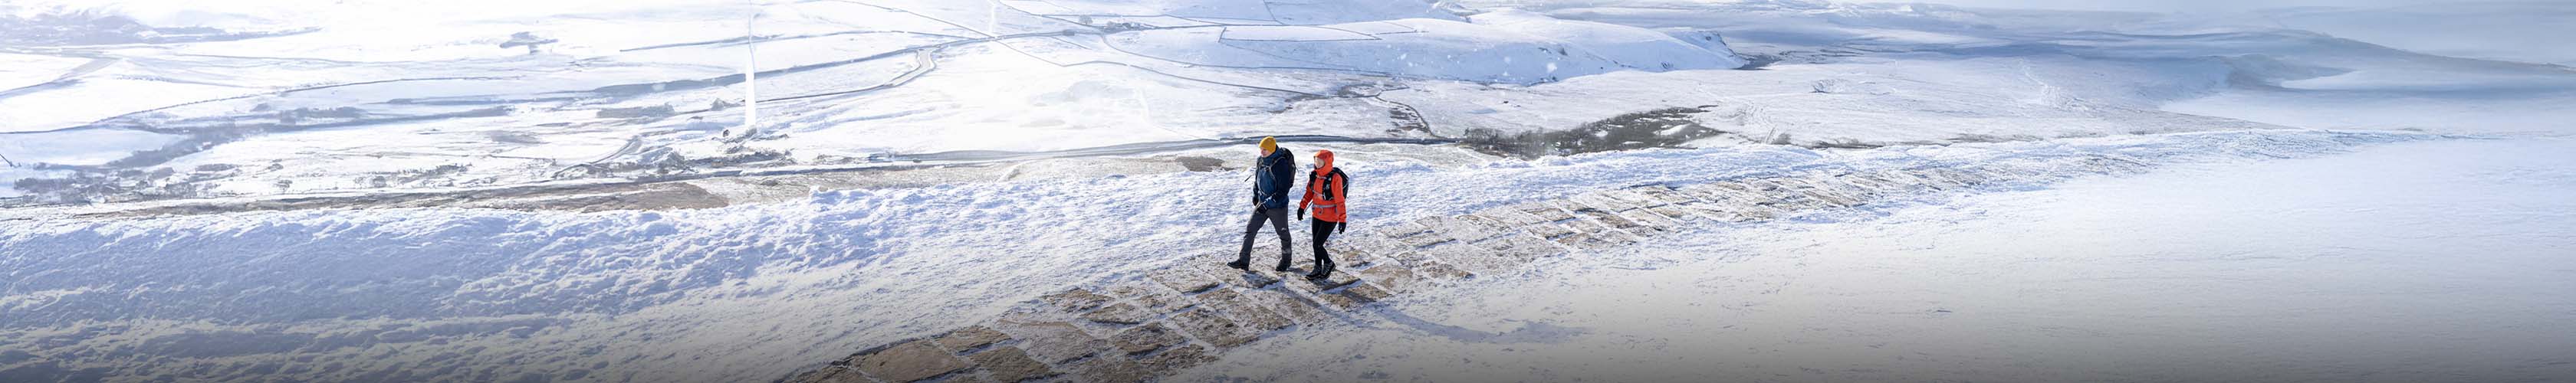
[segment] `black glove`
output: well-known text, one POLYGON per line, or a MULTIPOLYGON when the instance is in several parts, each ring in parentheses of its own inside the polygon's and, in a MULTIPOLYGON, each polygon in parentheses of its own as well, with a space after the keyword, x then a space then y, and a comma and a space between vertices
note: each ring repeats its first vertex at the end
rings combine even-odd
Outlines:
POLYGON ((1297 212, 1297 216, 1299 220, 1304 220, 1306 217, 1306 210, 1301 207, 1297 212))
POLYGON ((1335 231, 1337 234, 1346 232, 1346 231, 1349 226, 1347 223, 1342 223, 1335 225, 1335 231))

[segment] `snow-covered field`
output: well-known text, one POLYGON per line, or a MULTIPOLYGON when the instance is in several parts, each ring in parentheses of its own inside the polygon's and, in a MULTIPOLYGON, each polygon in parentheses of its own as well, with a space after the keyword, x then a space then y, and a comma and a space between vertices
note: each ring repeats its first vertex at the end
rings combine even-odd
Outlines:
POLYGON ((241 3, 29 0, 5 5, 0 56, 0 134, 1 198, 11 205, 503 186, 784 167, 864 165, 895 155, 965 150, 1037 151, 1280 134, 1463 139, 1539 134, 1641 113, 1672 113, 1718 133, 1685 135, 1682 147, 1776 144, 1831 148, 2278 127, 2496 132, 2551 130, 2555 121, 2576 120, 2576 77, 2550 45, 2498 56, 2496 43, 2461 51, 2429 43, 2547 35, 2563 5, 2507 3, 2468 8, 2324 8, 2229 16, 1975 9, 1923 4, 1850 4, 1795 1, 1250 1, 1184 0, 1125 2, 1054 0, 975 2, 860 0, 749 4, 729 1, 514 2, 298 1, 241 3), (2390 16, 2465 24, 2476 15, 2511 15, 2484 31, 2432 27, 2360 28, 2390 16), (755 133, 743 129, 746 96, 762 100, 755 133), (64 136, 129 137, 69 144, 64 136), (533 54, 511 42, 545 42, 533 54), (757 68, 758 82, 743 83, 744 69, 757 68))
POLYGON ((1702 381, 1805 382, 1888 381, 2063 381, 2468 382, 2559 381, 2576 376, 2576 299, 2576 193, 2576 142, 2561 140, 2444 141, 2388 144, 2324 158, 2203 163, 2133 177, 2080 180, 2051 188, 1970 196, 1946 203, 1816 214, 1793 223, 1735 228, 1533 265, 1532 273, 1491 278, 1446 292, 1402 298, 1363 315, 1356 324, 1313 327, 1230 354, 1226 362, 1179 376, 1182 381, 1702 381))
MULTIPOLYGON (((0 221, 0 257, 12 272, 0 310, 0 355, 15 355, 6 371, 39 378, 102 374, 137 378, 238 379, 277 376, 330 380, 507 379, 525 375, 562 379, 709 381, 782 375, 825 357, 993 316, 1013 304, 1065 286, 1151 270, 1183 257, 1215 262, 1233 239, 1237 174, 1197 172, 1071 182, 1010 182, 818 195, 809 201, 688 211, 575 213, 431 209, 246 213, 136 220, 0 221)), ((1370 206, 1354 217, 1362 222, 1397 222, 1628 185, 1831 168, 1888 169, 2103 153, 2185 163, 2216 152, 2311 156, 2382 142, 2437 138, 2425 135, 2283 131, 2089 139, 2078 141, 1891 148, 1845 153, 1766 147, 1609 153, 1447 170, 1350 154, 1346 165, 1374 186, 1351 197, 1370 206)))
POLYGON ((2274 9, 2185 14, 2036 10, 1784 0, 850 0, 802 1, 0 0, 0 377, 0 381, 761 381, 868 348, 984 320, 1040 294, 1230 252, 1240 233, 1244 137, 1302 135, 1292 150, 1331 146, 1354 177, 1357 229, 1627 186, 1830 169, 1930 168, 2103 155, 2174 165, 2143 175, 1905 197, 1895 203, 1671 236, 1366 308, 1351 323, 1290 329, 1175 380, 1754 381, 2534 381, 2576 376, 2568 269, 2576 224, 2576 72, 2557 36, 2571 7, 2547 2, 2274 9), (73 217, 190 202, 216 207, 329 196, 433 200, 513 187, 637 186, 693 176, 743 185, 701 209, 208 209, 162 217, 73 217), (802 189, 724 173, 832 170, 855 190, 802 189), (1016 160, 1028 152, 1082 157, 1093 162, 1016 160))

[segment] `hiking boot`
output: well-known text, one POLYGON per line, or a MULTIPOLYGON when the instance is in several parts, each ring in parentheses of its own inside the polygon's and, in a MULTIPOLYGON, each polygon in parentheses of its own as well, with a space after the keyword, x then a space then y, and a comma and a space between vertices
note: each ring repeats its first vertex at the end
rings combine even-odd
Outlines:
POLYGON ((1291 268, 1291 262, 1287 259, 1283 258, 1278 264, 1274 270, 1278 272, 1288 272, 1291 268))
POLYGON ((1227 267, 1248 271, 1248 265, 1249 267, 1248 259, 1240 259, 1226 263, 1227 267))

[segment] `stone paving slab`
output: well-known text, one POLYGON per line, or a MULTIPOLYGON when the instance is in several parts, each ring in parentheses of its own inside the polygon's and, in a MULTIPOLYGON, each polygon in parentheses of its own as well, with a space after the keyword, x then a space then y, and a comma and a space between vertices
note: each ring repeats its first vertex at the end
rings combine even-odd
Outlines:
MULTIPOLYGON (((922 339, 908 340, 872 348, 816 369, 789 376, 792 382, 891 382, 929 379, 946 382, 1013 381, 1044 379, 1091 382, 1143 381, 1214 361, 1225 352, 1301 325, 1325 323, 1386 299, 1440 288, 1454 281, 1514 273, 1557 257, 1586 255, 1708 225, 1770 220, 1815 210, 1856 207, 1896 195, 1949 191, 2003 183, 2030 183, 2066 179, 2065 168, 2100 173, 2141 172, 2151 164, 2106 156, 2055 161, 2029 161, 1973 168, 1925 168, 1860 171, 1825 170, 1674 185, 1641 185, 1481 209, 1473 213, 1354 228, 1327 244, 1342 270, 1321 283, 1266 270, 1276 258, 1256 256, 1254 273, 1220 266, 1234 254, 1204 255, 1092 287, 1069 288, 1040 296, 996 319, 922 339)), ((1299 254, 1296 273, 1312 266, 1311 254, 1299 254)))
POLYGON ((995 328, 1020 340, 1017 346, 1039 361, 1052 364, 1083 358, 1109 348, 1107 343, 1090 335, 1071 323, 1063 322, 1047 322, 1025 323, 1013 321, 996 322, 995 328))
POLYGON ((1120 302, 1102 308, 1098 310, 1082 314, 1080 318, 1096 323, 1111 325, 1129 325, 1140 324, 1152 319, 1159 314, 1131 303, 1120 302))
POLYGON ((1082 361, 1071 366, 1077 373, 1081 381, 1103 383, 1125 383, 1145 381, 1155 376, 1154 371, 1150 371, 1130 358, 1120 357, 1099 357, 1082 361))
POLYGON ((1162 284, 1147 280, 1127 280, 1110 285, 1104 289, 1104 294, 1123 302, 1160 314, 1167 314, 1189 304, 1180 293, 1162 284))
POLYGON ((1218 314, 1214 310, 1201 309, 1186 311, 1173 317, 1176 326, 1191 337, 1220 348, 1230 348, 1254 340, 1232 320, 1218 314))
POLYGON ((1699 209, 1695 209, 1682 204, 1676 204, 1646 209, 1655 213, 1672 219, 1683 224, 1695 223, 1699 221, 1724 221, 1712 216, 1699 209))
POLYGON ((1589 209, 1607 211, 1616 211, 1634 209, 1642 207, 1612 198, 1600 192, 1574 195, 1567 200, 1575 205, 1567 210, 1576 210, 1589 209))
POLYGON ((1633 190, 1641 187, 1630 187, 1632 188, 1610 190, 1601 192, 1603 196, 1634 206, 1639 209, 1648 208, 1670 204, 1668 202, 1650 197, 1633 190))
POLYGON ((981 349, 994 344, 1012 340, 1008 335, 986 326, 976 325, 943 334, 933 339, 942 349, 957 352, 967 352, 981 349))
POLYGON ((1519 234, 1502 237, 1478 244, 1502 256, 1531 260, 1564 254, 1567 250, 1554 242, 1537 236, 1525 234, 1519 234))
POLYGON ((1415 249, 1433 246, 1445 243, 1455 242, 1456 240, 1445 235, 1427 234, 1401 238, 1396 240, 1403 245, 1400 249, 1415 249))
POLYGON ((1424 235, 1430 233, 1431 228, 1420 224, 1417 220, 1413 222, 1398 222, 1388 226, 1378 229, 1379 235, 1388 238, 1403 238, 1424 235))
POLYGON ((1202 310, 1212 309, 1231 318, 1242 337, 1256 339, 1269 332, 1285 328, 1293 324, 1288 318, 1277 313, 1270 308, 1250 301, 1234 289, 1222 289, 1201 295, 1202 310))
POLYGON ((1535 217, 1542 219, 1546 222, 1558 222, 1573 219, 1572 215, 1551 201, 1514 205, 1516 209, 1535 217))
POLYGON ((864 374, 854 369, 850 369, 845 366, 831 366, 802 374, 788 380, 799 382, 844 383, 874 383, 875 380, 865 377, 864 374))
POLYGON ((1528 212, 1520 205, 1513 205, 1489 208, 1472 213, 1469 215, 1491 218, 1505 225, 1517 227, 1547 223, 1553 221, 1528 212))
POLYGON ((1681 223, 1655 212, 1650 209, 1633 210, 1617 213, 1619 217, 1654 229, 1668 231, 1679 227, 1681 223))
POLYGON ((1578 234, 1576 230, 1569 228, 1564 225, 1553 223, 1543 223, 1539 224, 1535 224, 1524 227, 1526 233, 1539 237, 1551 239, 1568 235, 1578 234))
POLYGON ((1703 202, 1701 199, 1679 192, 1668 186, 1662 185, 1650 185, 1632 188, 1629 190, 1661 202, 1665 205, 1674 205, 1703 202))
POLYGON ((1203 364, 1216 360, 1216 356, 1205 347, 1193 344, 1176 347, 1154 355, 1142 358, 1138 361, 1142 367, 1158 373, 1176 371, 1203 364))
POLYGON ((1330 320, 1334 317, 1322 308, 1320 303, 1315 302, 1307 295, 1300 295, 1285 289, 1260 289, 1240 292, 1245 303, 1264 307, 1294 323, 1303 324, 1316 324, 1330 320))
POLYGON ((1169 268, 1151 272, 1149 278, 1173 290, 1183 293, 1199 293, 1218 286, 1221 280, 1216 277, 1188 268, 1169 268))
POLYGON ((968 356, 987 380, 998 382, 1014 382, 1057 375, 1057 371, 1032 358, 1023 350, 1013 347, 1002 347, 968 356))
POLYGON ((1147 353, 1169 347, 1184 344, 1189 341, 1171 326, 1157 322, 1126 329, 1111 337, 1108 341, 1122 352, 1130 355, 1147 353))
POLYGON ((910 382, 936 377, 964 369, 970 366, 966 361, 939 347, 930 341, 923 340, 898 344, 892 347, 860 355, 851 363, 852 368, 878 380, 893 382, 910 382))
POLYGON ((1440 281, 1448 281, 1473 278, 1475 274, 1446 263, 1434 261, 1430 261, 1408 266, 1412 268, 1417 275, 1427 280, 1440 281))
POLYGON ((1418 287, 1428 287, 1421 278, 1415 275, 1406 266, 1391 264, 1387 264, 1356 271, 1359 277, 1388 290, 1392 292, 1400 293, 1416 291, 1418 287))
POLYGON ((1040 299, 1063 311, 1071 313, 1078 313, 1085 312, 1100 308, 1112 300, 1110 297, 1097 294, 1087 289, 1075 288, 1043 296, 1040 299))

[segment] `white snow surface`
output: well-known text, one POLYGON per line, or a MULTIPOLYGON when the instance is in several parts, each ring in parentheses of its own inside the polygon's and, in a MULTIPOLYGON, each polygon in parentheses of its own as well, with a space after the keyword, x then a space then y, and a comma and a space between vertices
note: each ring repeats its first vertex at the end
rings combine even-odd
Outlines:
MULTIPOLYGON (((1009 182, 818 194, 811 201, 670 212, 560 213, 457 209, 332 210, 225 214, 136 220, 0 220, 0 355, 17 355, 0 370, 47 378, 79 373, 182 379, 277 377, 317 380, 487 380, 524 377, 602 381, 710 381, 768 379, 853 350, 988 319, 1015 303, 1068 286, 1136 276, 1174 261, 1218 262, 1239 237, 1242 174, 1199 172, 1096 179, 1084 182, 1009 182)), ((1450 169, 1375 160, 1364 150, 1341 155, 1356 186, 1351 199, 1358 232, 1376 225, 1643 183, 1708 181, 1728 177, 1823 169, 1884 169, 2111 154, 2161 163, 2258 154, 2305 157, 2375 143, 2439 138, 2420 134, 2273 131, 2191 134, 1825 152, 1779 146, 1606 153, 1450 169)))
MULTIPOLYGON (((2557 65, 2442 56, 2456 51, 2338 38, 2343 23, 2270 23, 2250 12, 2239 17, 1960 8, 1925 4, 1851 4, 1807 1, 1537 0, 1416 1, 1026 0, 987 2, 873 0, 767 3, 697 0, 518 2, 303 1, 253 2, 30 0, 10 3, 8 17, 27 19, 66 14, 125 18, 152 28, 215 28, 201 40, 148 40, 204 31, 154 31, 112 44, 1 40, 0 136, 121 128, 211 138, 206 146, 127 161, 129 170, 176 170, 158 183, 205 183, 214 197, 373 190, 371 178, 462 167, 431 185, 462 186, 547 182, 575 165, 779 153, 788 160, 716 167, 827 165, 878 155, 969 150, 1044 151, 1181 140, 1290 134, 1432 138, 1559 131, 1631 113, 1680 107, 1712 110, 1693 118, 1734 135, 1690 144, 1878 145, 2256 128, 2417 129, 2445 132, 2563 132, 2576 113, 2576 72, 2557 65), (746 65, 761 70, 761 134, 743 138, 739 73, 746 65), (500 45, 520 31, 554 41, 534 55, 500 45), (240 172, 194 172, 201 165, 235 166, 240 172), (302 187, 272 187, 291 177, 302 187)), ((2506 4, 2397 14, 2441 13, 2446 21, 2477 15, 2553 14, 2563 6, 2506 4)), ((2281 14, 2360 20, 2370 9, 2281 14)), ((95 145, 82 158, 132 155, 132 147, 95 145)), ((2497 19, 2498 28, 2548 28, 2523 17, 2497 19)), ((12 170, 0 183, 43 173, 12 170)))
MULTIPOLYGON (((1789 0, 1258 0, 412 1, 15 0, 1 6, 0 59, 0 204, 21 202, 18 179, 147 174, 125 185, 192 183, 217 197, 386 191, 373 177, 440 172, 391 190, 610 180, 558 179, 567 167, 777 153, 790 160, 701 168, 850 165, 884 155, 986 150, 1036 151, 1287 134, 1423 139, 1561 131, 1633 113, 1688 108, 1680 120, 1723 132, 1682 146, 1448 167, 1343 152, 1360 227, 1617 187, 1822 169, 1923 167, 2108 154, 2191 165, 2180 171, 1973 196, 1943 195, 1771 224, 1719 228, 1370 309, 1349 327, 1299 329, 1187 377, 1268 380, 1672 380, 1727 373, 1801 380, 2189 380, 2187 365, 2235 375, 2271 366, 2323 366, 2237 380, 2511 380, 2570 375, 2568 360, 2518 358, 2568 348, 2567 261, 2569 218, 2576 79, 2555 36, 2565 4, 2303 9, 2212 15, 2015 10, 1789 0), (743 135, 744 67, 760 70, 760 133, 743 135), (2385 143, 2433 139, 2317 159, 2244 162, 2245 157, 2315 157, 2385 143), (535 49, 500 46, 520 32, 558 41, 535 49), (62 15, 81 28, 21 24, 62 15), (1719 363, 1674 355, 1731 355, 1719 363)), ((126 220, 61 219, 0 211, 0 381, 49 381, 95 373, 136 379, 219 380, 280 376, 317 381, 762 381, 864 348, 983 320, 1042 292, 1135 275, 1181 258, 1215 260, 1240 238, 1241 173, 1121 175, 1079 182, 1000 182, 815 194, 811 200, 686 211, 574 213, 455 209, 260 212, 126 220)))
POLYGON ((1352 316, 1352 322, 1311 326, 1231 352, 1230 359, 1174 377, 1182 381, 1758 381, 1779 382, 2058 381, 2474 382, 2555 381, 2576 375, 2576 360, 2562 351, 2576 345, 2575 312, 2576 258, 2576 140, 2537 139, 2415 142, 2366 147, 2351 153, 2309 159, 2210 161, 2130 177, 2082 179, 2048 187, 1811 214, 1774 224, 1724 227, 1665 237, 1622 250, 1549 260, 1438 292, 1406 295, 1352 316))

